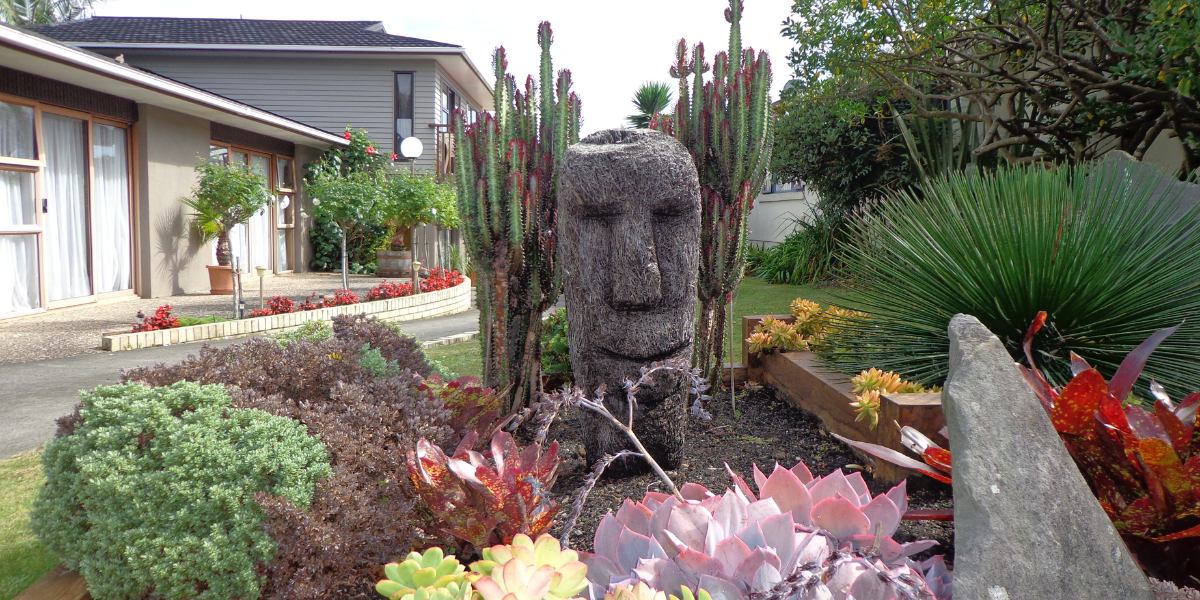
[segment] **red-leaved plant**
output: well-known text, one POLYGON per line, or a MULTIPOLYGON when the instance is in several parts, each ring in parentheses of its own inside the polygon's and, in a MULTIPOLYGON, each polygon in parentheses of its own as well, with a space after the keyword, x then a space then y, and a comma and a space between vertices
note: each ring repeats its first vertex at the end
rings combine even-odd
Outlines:
POLYGON ((349 289, 340 289, 335 291, 333 295, 325 297, 323 304, 326 307, 349 305, 358 303, 359 299, 356 293, 349 289))
POLYGON ((450 412, 451 416, 447 424, 453 432, 456 441, 460 441, 473 433, 479 439, 486 440, 492 438, 495 432, 505 425, 508 419, 503 417, 501 409, 501 399, 494 389, 483 387, 478 377, 463 376, 445 383, 438 375, 424 379, 418 388, 438 399, 450 412))
MULTIPOLYGON (((1033 339, 1044 326, 1048 315, 1041 310, 1027 331, 1023 346, 1029 366, 1018 367, 1051 417, 1051 422, 1106 513, 1139 556, 1140 561, 1159 576, 1185 582, 1198 574, 1200 557, 1195 550, 1200 535, 1200 392, 1192 393, 1176 404, 1159 384, 1151 382, 1148 392, 1155 402, 1151 411, 1128 399, 1148 359, 1161 342, 1176 331, 1175 327, 1159 330, 1128 354, 1109 382, 1080 356, 1071 354, 1072 380, 1057 391, 1037 368, 1032 349, 1033 339)), ((840 438, 843 442, 879 458, 950 483, 951 456, 919 432, 907 426, 901 430, 905 447, 925 459, 923 464, 886 447, 840 438)))
POLYGON ((411 295, 411 283, 402 283, 387 281, 385 280, 367 292, 366 300, 372 301, 396 298, 411 295))
POLYGON ((176 328, 180 326, 179 319, 171 314, 172 308, 169 304, 164 304, 157 308, 154 314, 148 317, 143 317, 142 323, 133 325, 132 332, 142 332, 176 328))
POLYGON ((428 276, 420 281, 421 292, 428 292, 446 289, 459 285, 464 281, 463 275, 455 270, 447 270, 440 267, 436 267, 430 271, 428 276))
POLYGON ((500 430, 492 436, 489 456, 470 450, 478 440, 472 432, 464 438, 452 456, 447 456, 440 447, 423 438, 418 442, 416 450, 408 452, 408 471, 417 496, 439 521, 443 533, 458 539, 477 550, 491 545, 509 543, 517 533, 535 536, 548 531, 559 508, 550 495, 560 461, 557 441, 544 450, 536 443, 521 449, 509 433, 500 430))
POLYGON ((291 313, 296 311, 296 303, 288 297, 277 295, 267 300, 265 308, 252 310, 249 317, 255 317, 268 316, 291 313))

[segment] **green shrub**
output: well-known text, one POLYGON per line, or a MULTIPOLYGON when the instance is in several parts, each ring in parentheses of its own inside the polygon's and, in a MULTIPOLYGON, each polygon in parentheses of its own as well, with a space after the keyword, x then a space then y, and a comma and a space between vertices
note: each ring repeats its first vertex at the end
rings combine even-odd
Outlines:
POLYGON ((299 328, 273 336, 280 345, 286 347, 288 344, 300 341, 320 342, 330 339, 333 335, 333 329, 329 322, 321 321, 310 321, 301 325, 299 328))
POLYGON ((257 410, 234 408, 223 386, 181 382, 157 389, 135 384, 100 387, 85 393, 71 433, 50 441, 43 458, 47 481, 34 504, 31 523, 37 536, 70 567, 85 576, 91 595, 98 600, 153 598, 257 598, 264 580, 261 572, 278 548, 263 528, 264 512, 255 499, 256 493, 279 497, 296 506, 308 507, 318 480, 332 474, 325 446, 296 421, 257 410))
POLYGON ((371 373, 371 375, 377 378, 391 377, 399 374, 400 370, 396 361, 390 361, 384 357, 381 351, 368 345, 364 345, 359 356, 359 365, 371 373))
POLYGON ((541 337, 541 361, 543 374, 550 378, 553 385, 547 387, 551 389, 555 388, 562 384, 570 384, 573 380, 569 351, 567 312, 565 308, 559 308, 553 312, 544 321, 541 337))
POLYGON ((792 216, 793 229, 780 244, 759 251, 751 268, 754 274, 770 283, 796 285, 819 282, 830 278, 834 271, 834 260, 845 218, 839 213, 813 209, 806 218, 792 216))
POLYGON ((1069 376, 1070 353, 1078 353, 1110 378, 1124 356, 1156 330, 1182 323, 1180 331, 1165 341, 1146 366, 1144 384, 1153 378, 1181 397, 1200 380, 1200 208, 1180 216, 1178 199, 1166 191, 1167 177, 1148 167, 1116 168, 1108 164, 1073 167, 1002 169, 992 174, 960 174, 934 179, 918 194, 901 193, 852 225, 855 242, 846 253, 845 283, 856 292, 854 305, 869 315, 850 319, 829 338, 823 357, 846 373, 873 367, 897 371, 924 384, 941 383, 948 368, 947 323, 955 313, 971 313, 1002 339, 1014 357, 1019 356, 1023 333, 1039 310, 1049 311, 1048 333, 1035 342, 1039 362, 1061 382, 1069 376))

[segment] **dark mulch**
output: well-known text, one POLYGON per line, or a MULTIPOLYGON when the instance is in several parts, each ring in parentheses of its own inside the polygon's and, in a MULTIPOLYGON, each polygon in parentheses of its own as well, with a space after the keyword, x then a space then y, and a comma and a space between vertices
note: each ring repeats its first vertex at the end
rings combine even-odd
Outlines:
MULTIPOLYGON (((759 387, 738 393, 737 414, 731 409, 728 393, 710 401, 708 407, 715 417, 707 422, 692 419, 689 426, 687 459, 679 469, 667 472, 678 486, 686 482, 698 482, 718 494, 731 484, 724 467, 726 463, 753 485, 751 466, 756 463, 768 475, 777 461, 787 468, 802 460, 818 476, 840 468, 851 470, 860 462, 847 447, 830 436, 816 417, 787 405, 770 387, 759 387)), ((647 490, 663 491, 663 485, 652 473, 623 479, 603 480, 591 491, 572 535, 571 545, 578 549, 591 550, 591 535, 607 512, 617 510, 625 497, 641 500, 647 490)), ((558 439, 564 460, 555 489, 563 506, 560 521, 565 519, 576 491, 587 475, 582 441, 584 420, 596 417, 569 408, 551 431, 551 439, 558 439)), ((932 553, 944 553, 948 563, 953 559, 953 524, 944 522, 910 522, 903 523, 896 537, 899 542, 932 538, 941 544, 932 553)), ((910 507, 926 509, 951 507, 950 488, 920 476, 909 477, 910 507)), ((867 473, 865 477, 873 493, 881 493, 890 487, 875 482, 867 473)))

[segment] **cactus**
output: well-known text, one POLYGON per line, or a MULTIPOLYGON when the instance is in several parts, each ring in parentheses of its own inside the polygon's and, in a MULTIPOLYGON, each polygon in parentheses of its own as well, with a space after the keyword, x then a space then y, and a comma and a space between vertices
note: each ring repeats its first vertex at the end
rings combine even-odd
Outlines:
POLYGON ((558 164, 568 145, 578 140, 580 101, 572 91, 570 70, 559 71, 555 82, 550 51, 552 33, 549 22, 542 22, 538 30, 541 58, 539 80, 527 76, 523 89, 518 89, 515 78, 508 72, 504 47, 496 48, 493 61, 495 71, 494 114, 483 113, 475 124, 467 124, 461 111, 454 115, 458 196, 467 246, 476 275, 485 386, 507 392, 506 407, 513 412, 531 403, 540 392, 540 334, 542 313, 556 302, 560 285, 555 259, 557 214, 555 198, 558 164))
POLYGON ((388 563, 384 568, 386 578, 376 583, 376 591, 381 595, 392 600, 465 600, 471 597, 471 587, 467 580, 465 569, 453 555, 445 556, 439 547, 428 548, 424 553, 412 552, 401 562, 388 563))
POLYGON ((696 329, 693 363, 702 370, 712 386, 716 384, 723 356, 724 329, 727 318, 725 303, 742 280, 745 263, 744 245, 747 217, 766 176, 773 144, 773 116, 770 97, 771 65, 768 53, 742 49, 740 27, 743 0, 730 0, 724 16, 730 24, 729 50, 715 55, 711 79, 706 82, 703 75, 708 72, 703 43, 695 45, 689 54, 686 40, 680 40, 676 52, 676 63, 669 71, 679 82, 678 100, 672 117, 652 119, 651 127, 674 135, 690 152, 699 173, 702 199, 701 254, 697 291, 701 309, 696 329))

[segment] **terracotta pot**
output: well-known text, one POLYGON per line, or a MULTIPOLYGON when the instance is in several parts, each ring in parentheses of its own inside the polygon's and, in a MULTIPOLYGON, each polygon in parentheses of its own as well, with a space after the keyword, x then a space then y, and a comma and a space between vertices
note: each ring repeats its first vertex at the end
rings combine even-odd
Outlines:
POLYGON ((210 265, 207 267, 210 281, 210 293, 214 295, 233 295, 233 271, 231 266, 210 265))

